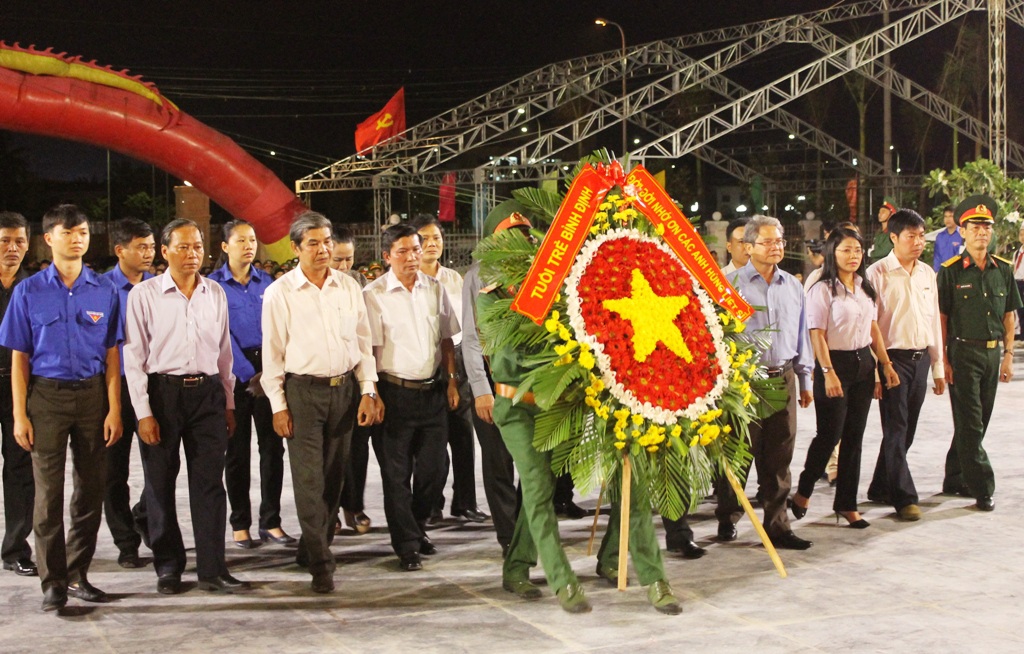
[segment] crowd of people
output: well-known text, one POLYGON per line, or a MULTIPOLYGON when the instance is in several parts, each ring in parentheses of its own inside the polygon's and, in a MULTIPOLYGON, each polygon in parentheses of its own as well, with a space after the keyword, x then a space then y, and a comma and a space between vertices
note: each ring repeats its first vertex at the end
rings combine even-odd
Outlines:
MULTIPOLYGON (((234 594, 250 587, 227 570, 225 545, 249 549, 271 544, 293 547, 315 593, 333 592, 335 561, 331 546, 343 523, 362 535, 372 526, 364 501, 370 443, 380 466, 386 524, 400 571, 416 571, 438 550, 427 529, 443 517, 448 472, 453 476, 450 516, 469 522, 491 521, 504 558, 501 586, 526 601, 543 596, 528 574, 539 562, 562 608, 575 614, 591 608, 560 544, 557 517, 587 515, 572 500, 572 478, 553 475, 549 455, 533 448, 533 421, 540 410, 517 387, 527 370, 513 351, 483 358, 476 317, 495 299, 475 263, 464 276, 443 265, 444 230, 432 216, 389 227, 381 239, 386 272, 371 280, 353 269, 354 235, 312 210, 297 217, 289 233, 294 262, 274 270, 258 264, 256 231, 243 220, 224 224, 219 265, 203 274, 207 245, 197 224, 178 218, 156 233, 145 221, 118 220, 110 236, 118 263, 101 275, 82 263, 90 243, 89 219, 74 205, 58 205, 42 218, 43 238, 52 250, 52 263, 30 277, 25 265, 30 226, 19 213, 0 212, 0 425, 3 431, 5 532, 2 551, 4 569, 41 579, 44 611, 59 610, 72 597, 94 603, 110 599, 88 577, 103 515, 124 568, 143 566, 142 547, 151 549, 158 593, 180 594, 187 557, 174 497, 184 450, 199 588, 234 594), (281 502, 286 449, 294 492, 298 538, 284 531, 281 502), (133 506, 128 486, 132 443, 138 442, 145 488, 133 506), (251 462, 254 430, 259 459, 259 520, 253 533, 251 462), (74 489, 64 530, 65 466, 70 445, 74 489), (478 507, 475 474, 478 450, 490 517, 478 507), (154 268, 158 250, 167 268, 154 268)), ((760 357, 765 376, 782 380, 789 402, 749 428, 764 528, 775 547, 804 551, 813 544, 795 534, 791 525, 805 516, 820 477, 834 477, 836 518, 859 530, 870 526, 858 511, 862 441, 872 400, 879 400, 883 436, 867 498, 890 505, 902 521, 922 517, 907 458, 930 379, 936 395, 950 390, 954 429, 942 491, 974 498, 978 510, 993 511, 994 475, 982 444, 999 382, 1011 380, 1015 314, 1020 308, 1021 254, 1012 262, 990 253, 994 208, 986 198, 971 198, 948 212, 944 259, 935 269, 920 261, 925 245, 925 222, 915 211, 887 203, 878 211, 882 228, 871 249, 854 224, 834 225, 821 244, 822 266, 803 284, 780 267, 787 243, 781 222, 765 215, 728 224, 726 275, 756 310, 746 333, 772 333, 760 357), (790 471, 796 438, 796 405, 816 408, 816 430, 794 492, 790 471)), ((648 510, 634 506, 631 510, 630 553, 653 608, 669 615, 682 610, 668 583, 648 510)), ((717 538, 732 541, 743 509, 728 482, 715 481, 717 538)), ((694 559, 704 555, 684 517, 665 521, 666 549, 694 559)), ((598 555, 598 575, 614 584, 619 575, 616 505, 598 555)), ((520 212, 488 220, 485 232, 532 227, 520 212)))

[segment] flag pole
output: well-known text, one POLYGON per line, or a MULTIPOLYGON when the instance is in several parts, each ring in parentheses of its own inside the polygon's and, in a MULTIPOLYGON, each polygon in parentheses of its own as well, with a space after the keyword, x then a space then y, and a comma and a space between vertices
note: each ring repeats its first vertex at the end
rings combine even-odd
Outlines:
POLYGON ((725 464, 724 468, 726 477, 729 483, 743 507, 746 514, 751 521, 780 576, 785 579, 788 575, 782 561, 775 548, 753 510, 744 490, 739 483, 729 466, 725 464))

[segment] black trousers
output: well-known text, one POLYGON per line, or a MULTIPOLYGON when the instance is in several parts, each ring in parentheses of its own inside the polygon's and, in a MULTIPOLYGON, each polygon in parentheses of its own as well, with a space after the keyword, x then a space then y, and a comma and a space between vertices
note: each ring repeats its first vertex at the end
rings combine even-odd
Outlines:
POLYGON ((95 551, 99 527, 102 521, 102 507, 105 484, 106 460, 103 423, 108 409, 107 394, 103 375, 97 375, 76 388, 63 388, 54 382, 33 377, 28 390, 27 412, 34 428, 33 473, 36 487, 33 517, 40 582, 44 592, 52 587, 62 588, 86 578, 95 551), (72 453, 73 481, 74 488, 68 511, 69 524, 65 538, 64 506, 67 452, 72 453))
POLYGON ((180 466, 180 450, 184 447, 187 468, 190 506, 195 544, 197 573, 201 579, 226 574, 225 552, 226 495, 222 481, 227 443, 226 406, 225 392, 218 378, 210 378, 200 386, 185 388, 150 374, 148 387, 153 415, 160 428, 160 443, 153 445, 142 444, 141 450, 145 479, 144 493, 151 547, 154 555, 154 567, 158 575, 181 575, 186 565, 186 552, 177 518, 175 488, 180 466))
POLYGON ((0 430, 2 430, 3 480, 3 498, 5 518, 5 531, 2 544, 2 562, 11 563, 31 557, 32 551, 28 538, 32 531, 35 490, 31 452, 25 450, 15 441, 11 384, 10 373, 0 374, 0 430))
POLYGON ((447 483, 449 468, 453 474, 453 490, 451 506, 451 512, 477 508, 475 473, 475 451, 473 410, 474 400, 471 387, 468 381, 460 346, 455 348, 456 358, 456 367, 462 381, 459 387, 460 401, 456 409, 448 415, 448 445, 451 455, 446 449, 441 488, 441 493, 438 498, 438 508, 443 509, 445 501, 443 492, 447 483))
POLYGON ((293 437, 288 440, 289 461, 292 477, 297 515, 301 531, 297 560, 306 565, 313 576, 334 573, 335 559, 329 548, 334 536, 334 520, 338 511, 352 434, 357 415, 359 395, 353 374, 348 374, 340 386, 321 385, 305 377, 289 376, 285 383, 286 400, 293 419, 293 437))
POLYGON ((138 551, 141 539, 134 527, 134 520, 132 515, 128 482, 131 460, 132 443, 135 437, 137 425, 136 417, 125 378, 121 377, 121 417, 123 428, 122 437, 112 446, 106 449, 107 465, 107 480, 103 508, 107 525, 115 544, 121 552, 138 551))
POLYGON ((568 504, 574 500, 574 483, 571 474, 567 472, 557 478, 553 498, 553 502, 556 506, 568 504))
POLYGON ((913 352, 900 350, 887 350, 900 380, 900 385, 891 389, 883 387, 880 409, 883 436, 873 476, 868 491, 869 496, 885 497, 898 510, 910 504, 917 504, 919 499, 908 464, 907 454, 914 440, 918 421, 927 390, 931 367, 931 359, 926 351, 921 351, 915 361, 913 352))
POLYGON ((842 386, 843 397, 828 398, 825 391, 824 373, 816 366, 814 381, 814 403, 816 410, 817 432, 808 449, 804 469, 799 478, 798 492, 804 497, 811 497, 816 482, 823 474, 836 443, 841 440, 836 487, 833 509, 841 512, 858 511, 857 501, 863 436, 873 395, 875 361, 868 347, 853 351, 830 350, 831 361, 842 386))
POLYGON ((481 451, 481 466, 484 490, 494 526, 498 542, 504 546, 510 544, 513 536, 519 501, 516 490, 514 462, 503 440, 497 426, 479 419, 474 410, 473 419, 475 430, 481 451))
POLYGON ((342 490, 340 504, 342 508, 353 513, 363 512, 365 508, 364 496, 369 458, 369 451, 371 439, 375 450, 379 447, 380 430, 379 426, 361 426, 357 424, 354 428, 351 440, 350 453, 346 465, 345 479, 342 490))
POLYGON ((233 531, 248 530, 252 524, 250 496, 250 480, 252 429, 254 422, 260 459, 260 480, 261 498, 259 518, 259 528, 265 530, 281 527, 280 502, 283 480, 284 444, 273 428, 273 414, 269 400, 266 396, 256 397, 247 392, 248 383, 236 382, 234 392, 236 427, 234 435, 228 440, 225 465, 225 483, 231 510, 229 521, 233 531))
POLYGON ((421 540, 424 536, 423 525, 429 517, 441 491, 442 470, 448 432, 448 415, 444 386, 439 384, 428 390, 407 389, 382 380, 377 385, 386 408, 382 442, 382 452, 378 453, 382 474, 385 512, 394 551, 400 556, 418 551, 421 540))
POLYGON ((682 549, 684 543, 688 542, 693 540, 694 534, 688 522, 686 513, 678 519, 674 520, 662 516, 662 520, 665 531, 666 549, 671 550, 675 550, 682 549))

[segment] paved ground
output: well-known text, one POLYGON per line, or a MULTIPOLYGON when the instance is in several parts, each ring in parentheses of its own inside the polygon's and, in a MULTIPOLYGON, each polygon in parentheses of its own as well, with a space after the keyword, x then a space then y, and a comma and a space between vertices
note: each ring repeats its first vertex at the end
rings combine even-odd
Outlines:
MULTIPOLYGON (((428 560, 422 573, 399 573, 384 530, 379 474, 372 469, 367 494, 375 529, 362 537, 350 532, 336 541, 338 591, 325 598, 309 591, 309 577, 293 563, 293 551, 270 545, 248 552, 229 547, 229 564, 233 574, 255 584, 247 596, 215 597, 194 588, 175 598, 157 595, 152 567, 125 572, 116 565, 116 551, 104 526, 91 575, 92 583, 115 595, 116 602, 97 606, 72 600, 61 616, 41 613, 38 581, 0 572, 0 652, 176 652, 180 651, 513 652, 599 651, 828 652, 836 651, 1019 652, 1024 646, 1024 633, 1019 629, 1024 602, 1024 569, 1020 557, 1024 532, 1017 508, 1024 499, 1024 442, 1017 412, 1024 404, 1024 362, 1017 361, 1019 380, 1001 387, 986 444, 997 473, 996 512, 979 513, 971 500, 940 495, 943 459, 951 436, 948 398, 929 396, 911 460, 925 515, 918 524, 896 522, 889 508, 864 502, 861 507, 872 526, 863 532, 836 526, 829 515, 832 491, 820 484, 808 516, 796 525, 797 533, 816 542, 809 552, 782 552, 790 577, 780 579, 748 522, 741 523, 737 543, 714 543, 715 523, 708 504, 692 520, 698 537, 710 553, 698 562, 667 557, 668 574, 686 609, 680 617, 661 616, 649 608, 642 588, 620 593, 596 580, 593 557, 585 556, 590 520, 561 522, 565 546, 595 608, 591 615, 573 616, 563 613, 550 593, 542 602, 522 603, 500 588, 500 553, 489 526, 448 523, 430 533, 442 552, 428 560)), ((865 440, 861 493, 863 499, 881 434, 875 409, 865 440)), ((813 425, 813 408, 801 412, 794 476, 799 473, 813 425)), ((286 480, 285 529, 298 532, 289 484, 286 480)), ((142 470, 135 467, 133 485, 139 491, 142 470)), ((187 513, 187 499, 182 488, 178 506, 187 513)), ((195 582, 192 567, 184 579, 195 582)), ((581 502, 592 509, 594 497, 581 502)))

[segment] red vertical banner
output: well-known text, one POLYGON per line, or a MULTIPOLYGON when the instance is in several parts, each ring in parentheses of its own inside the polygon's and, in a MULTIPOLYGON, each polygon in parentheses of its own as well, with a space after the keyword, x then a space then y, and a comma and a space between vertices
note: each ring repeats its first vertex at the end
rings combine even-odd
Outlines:
POLYGON ((753 314, 753 309, 738 293, 727 280, 703 240, 654 177, 643 166, 636 166, 625 179, 625 188, 632 186, 644 214, 656 229, 663 240, 676 254, 698 282, 711 296, 713 300, 738 319, 745 320, 753 314))
POLYGON ((588 235, 597 210, 611 186, 610 182, 600 175, 588 164, 575 179, 565 196, 535 257, 530 269, 511 306, 514 310, 540 324, 546 317, 588 235))
POLYGON ((454 172, 449 172, 444 175, 442 183, 439 189, 439 199, 438 220, 443 223, 452 223, 456 222, 455 209, 456 188, 455 186, 456 176, 454 172))

